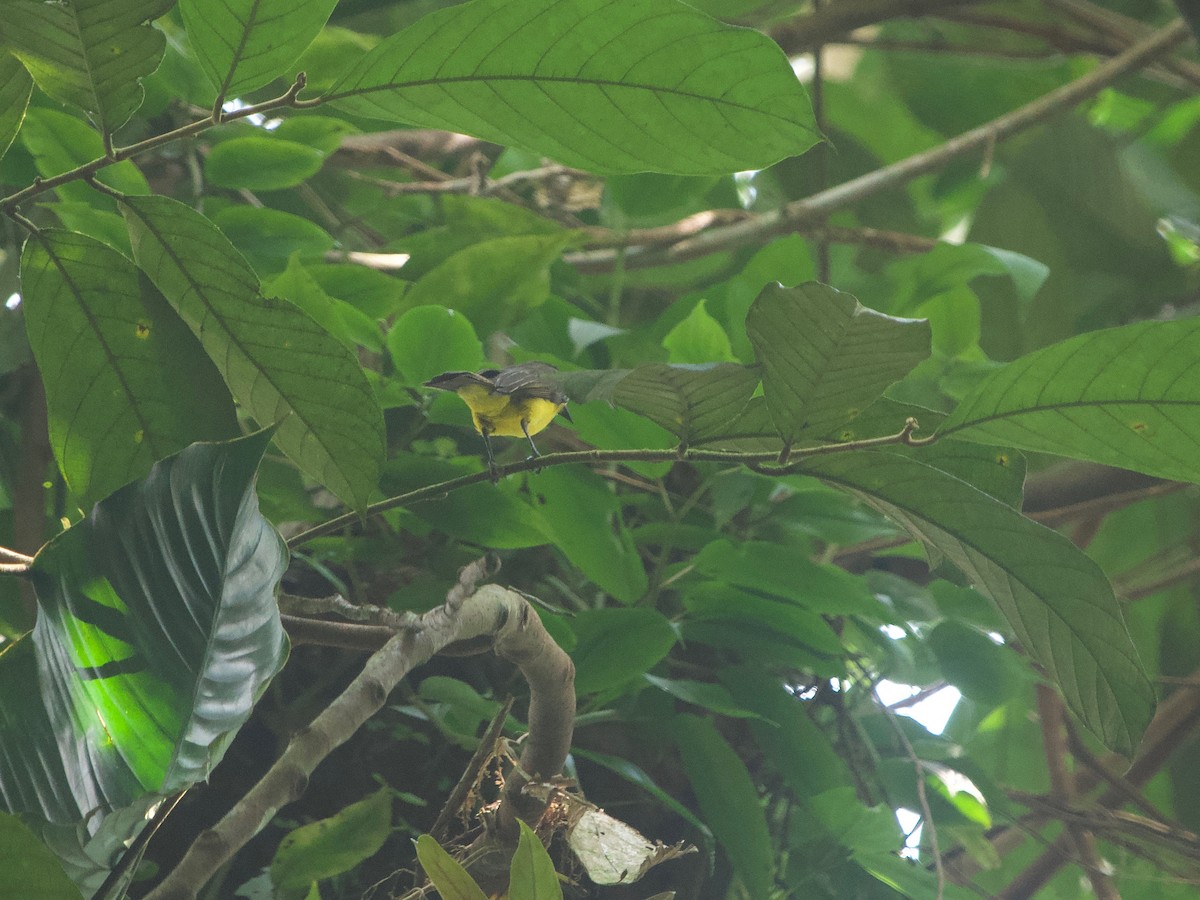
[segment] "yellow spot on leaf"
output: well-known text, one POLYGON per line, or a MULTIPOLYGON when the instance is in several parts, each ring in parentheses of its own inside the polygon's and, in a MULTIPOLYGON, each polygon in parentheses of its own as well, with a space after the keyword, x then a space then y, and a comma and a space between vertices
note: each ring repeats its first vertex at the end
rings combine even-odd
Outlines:
POLYGON ((138 429, 134 434, 134 442, 138 444, 142 443, 144 439, 144 430, 138 429))
POLYGON ((1146 422, 1138 421, 1130 422, 1131 429, 1138 433, 1144 433, 1148 430, 1148 426, 1146 422))
POLYGON ((149 324, 143 321, 139 321, 135 327, 136 336, 140 339, 147 339, 150 334, 150 328, 149 324))
POLYGON ((997 454, 996 460, 999 465, 1003 467, 1008 467, 1010 464, 1010 457, 1006 454, 997 454))

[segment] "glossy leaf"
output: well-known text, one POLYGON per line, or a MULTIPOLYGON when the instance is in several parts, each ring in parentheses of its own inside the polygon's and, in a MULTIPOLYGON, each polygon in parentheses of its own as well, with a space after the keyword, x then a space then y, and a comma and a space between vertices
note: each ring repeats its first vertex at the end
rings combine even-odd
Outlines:
POLYGON ((45 229, 27 240, 22 259, 25 323, 46 391, 51 445, 71 491, 92 503, 150 470, 151 464, 197 440, 222 440, 239 434, 232 399, 200 344, 159 293, 128 259, 87 235, 45 229))
POLYGON ((0 50, 0 157, 4 156, 21 126, 32 91, 33 80, 18 59, 7 52, 0 50))
POLYGON ((7 810, 42 823, 55 848, 72 866, 75 883, 92 887, 146 822, 145 811, 158 799, 207 778, 287 654, 274 594, 287 560, 283 542, 259 512, 253 486, 256 468, 270 435, 264 432, 226 444, 195 444, 155 465, 148 476, 99 503, 88 517, 48 543, 38 554, 29 572, 41 606, 35 629, 0 657, 0 796, 7 810))
POLYGON ((815 281, 791 289, 769 284, 756 299, 747 316, 746 329, 763 369, 763 385, 768 411, 785 443, 790 444, 804 435, 819 437, 854 418, 929 354, 931 337, 928 322, 898 319, 867 309, 851 296, 815 281))
POLYGON ((751 897, 767 897, 771 893, 773 862, 772 842, 758 793, 744 763, 709 721, 691 715, 681 715, 673 720, 671 729, 688 777, 706 822, 729 858, 751 897))
POLYGON ((205 175, 215 185, 228 188, 269 191, 293 187, 304 182, 320 170, 325 159, 322 151, 291 141, 262 136, 252 135, 228 140, 215 145, 204 160, 205 175))
POLYGON ((447 853, 435 839, 427 834, 422 834, 416 841, 417 859, 443 900, 487 900, 486 896, 460 863, 447 853))
POLYGON ((180 0, 179 5, 192 47, 205 73, 222 98, 233 98, 261 87, 280 76, 291 78, 297 73, 287 70, 315 38, 328 19, 338 0, 224 0, 215 4, 199 0, 180 0))
POLYGON ((1175 480, 1200 481, 1200 320, 1191 319, 1169 322, 1145 322, 1079 336, 1024 356, 993 374, 961 402, 939 430, 939 434, 977 442, 1006 445, 1104 463, 1175 480))
POLYGON ((807 98, 777 45, 757 32, 727 27, 681 3, 658 0, 628 0, 617 5, 600 0, 479 0, 433 13, 377 46, 334 86, 329 96, 353 114, 468 133, 556 158, 560 162, 602 172, 660 171, 682 174, 720 174, 763 166, 804 151, 819 139, 807 98))
POLYGON ((239 253, 207 219, 181 203, 158 196, 126 199, 121 204, 133 243, 136 260, 196 335, 221 372, 234 396, 259 423, 278 424, 275 442, 299 467, 357 509, 363 508, 375 490, 383 451, 383 424, 379 408, 355 357, 308 316, 285 301, 264 299, 257 279, 239 253))
POLYGON ((552 860, 537 835, 524 821, 518 819, 520 834, 517 848, 511 863, 508 896, 509 900, 562 900, 563 893, 560 881, 552 860))
POLYGON ((913 460, 882 451, 861 451, 808 462, 805 471, 863 497, 957 566, 1001 610, 1024 650, 1043 667, 1060 689, 1069 707, 1107 746, 1125 754, 1135 748, 1154 710, 1155 696, 1107 579, 1095 564, 1063 536, 1029 520, 970 485, 913 460))
POLYGON ((100 130, 109 133, 124 124, 142 103, 144 92, 139 80, 154 71, 162 58, 165 44, 163 33, 147 24, 170 9, 173 0, 71 0, 65 3, 47 3, 34 0, 9 0, 5 5, 4 37, 14 55, 21 59, 41 89, 57 101, 86 110, 100 130))
POLYGON ((280 844, 270 867, 271 880, 277 889, 286 892, 305 891, 314 882, 347 872, 380 850, 391 831, 392 790, 384 788, 343 809, 335 815, 297 828, 289 833, 280 844))

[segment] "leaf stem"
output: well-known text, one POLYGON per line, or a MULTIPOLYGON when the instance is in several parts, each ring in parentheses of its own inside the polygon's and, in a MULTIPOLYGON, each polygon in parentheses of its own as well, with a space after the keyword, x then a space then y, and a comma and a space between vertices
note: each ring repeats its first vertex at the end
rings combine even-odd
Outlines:
MULTIPOLYGON (((180 139, 203 132, 216 124, 210 115, 191 123, 122 148, 111 148, 108 154, 54 176, 37 178, 32 184, 0 200, 0 213, 13 218, 17 205, 66 183, 88 179, 104 168, 180 139)), ((300 73, 284 95, 225 114, 221 119, 222 123, 241 119, 282 108, 309 108, 324 102, 321 97, 310 100, 298 100, 297 95, 307 84, 306 74, 300 73)))

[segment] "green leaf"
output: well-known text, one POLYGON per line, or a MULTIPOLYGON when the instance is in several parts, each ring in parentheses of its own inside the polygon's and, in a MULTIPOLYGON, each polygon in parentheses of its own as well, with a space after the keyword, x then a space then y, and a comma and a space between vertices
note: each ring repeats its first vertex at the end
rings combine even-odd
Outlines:
POLYGON ((1020 683, 1012 667, 1007 664, 1011 651, 998 645, 980 631, 956 621, 948 620, 939 623, 928 635, 927 642, 936 658, 946 680, 960 690, 963 695, 987 709, 998 705, 1008 699, 1020 683))
POLYGON ((284 891, 306 891, 311 883, 347 872, 379 851, 391 832, 392 794, 391 788, 384 788, 346 807, 335 815, 297 828, 284 837, 277 850, 270 867, 271 880, 275 887, 284 891))
POLYGON ((220 210, 212 216, 212 222, 220 229, 233 245, 241 249, 250 261, 275 270, 274 260, 285 260, 298 253, 305 257, 323 254, 335 247, 335 241, 323 228, 308 219, 286 212, 265 207, 231 206, 220 210))
POLYGON ((329 96, 344 108, 359 115, 458 131, 556 158, 563 163, 606 173, 656 171, 683 174, 717 174, 762 167, 810 148, 819 139, 806 95, 777 45, 759 32, 725 26, 681 3, 658 0, 628 0, 617 5, 604 0, 477 0, 433 13, 379 45, 334 86, 329 96))
POLYGON ((417 859, 443 900, 487 900, 486 896, 462 865, 443 849, 434 838, 427 834, 421 834, 416 841, 417 859))
POLYGON ((519 842, 511 863, 508 893, 509 900, 562 900, 563 894, 561 884, 553 863, 540 839, 524 821, 517 819, 520 829, 519 842))
MULTIPOLYGON (((606 393, 615 404, 649 419, 677 436, 686 444, 714 439, 721 435, 744 406, 757 386, 761 375, 757 369, 723 362, 714 366, 676 367, 660 364, 640 366, 632 370, 617 370, 588 395, 587 399, 607 399, 606 393)), ((572 379, 581 373, 571 373, 572 379)), ((567 387, 573 398, 572 387, 567 387)))
POLYGON ((80 900, 81 894, 64 872, 62 866, 47 846, 15 816, 0 813, 0 896, 36 900, 80 900))
POLYGON ((1132 469, 1172 480, 1200 482, 1200 319, 1166 322, 1146 322, 1081 335, 1022 357, 985 379, 953 412, 937 433, 966 440, 1046 452, 1132 469))
POLYGON ((148 476, 97 504, 90 516, 53 539, 37 555, 29 573, 41 606, 32 634, 7 648, 0 658, 0 792, 8 811, 42 822, 54 848, 74 867, 72 878, 91 889, 125 848, 124 843, 146 824, 146 812, 158 799, 207 778, 287 654, 274 593, 287 561, 283 541, 259 512, 253 486, 256 467, 271 434, 261 433, 223 444, 195 444, 155 465, 148 476))
POLYGON ((863 497, 953 563, 1000 608, 1021 645, 1059 687, 1069 707, 1108 747, 1127 754, 1135 747, 1154 711, 1154 694, 1109 583, 1098 567, 1066 538, 1021 516, 1014 510, 964 482, 900 455, 879 451, 860 451, 809 461, 804 471, 863 497))
MULTIPOLYGON (((706 623, 728 628, 748 628, 832 658, 840 657, 846 652, 838 637, 822 615, 807 608, 802 597, 774 594, 766 597, 734 587, 723 581, 710 581, 689 587, 684 597, 684 605, 690 614, 689 621, 706 623)), ((813 569, 818 576, 811 592, 821 600, 821 605, 828 605, 822 596, 820 585, 825 582, 819 569, 813 569)), ((737 581, 739 576, 732 573, 730 580, 737 581)), ((883 609, 876 606, 876 619, 883 609)), ((713 561, 710 553, 705 565, 713 561)))
POLYGON ((139 80, 157 69, 166 43, 162 33, 147 23, 170 10, 173 0, 73 0, 63 3, 47 3, 34 0, 8 0, 5 6, 4 38, 13 54, 19 58, 42 90, 59 102, 85 109, 100 130, 108 134, 125 123, 142 103, 144 92, 139 80))
POLYGON ((610 608, 584 611, 572 621, 572 626, 579 639, 572 655, 576 668, 576 692, 581 695, 617 688, 642 675, 666 655, 677 641, 677 635, 667 620, 657 611, 646 608, 610 608))
POLYGON ((768 284, 753 304, 746 319, 747 332, 763 369, 763 385, 768 409, 781 437, 788 445, 803 435, 821 436, 854 418, 930 353, 930 330, 927 322, 892 318, 861 306, 854 297, 814 281, 793 288, 768 284))
POLYGON ((670 364, 700 364, 716 362, 735 362, 729 338, 723 328, 707 311, 705 301, 701 300, 687 317, 674 326, 663 339, 662 346, 668 351, 670 364))
POLYGON ((283 298, 298 306, 350 350, 362 346, 374 352, 381 351, 383 344, 383 335, 378 324, 355 307, 326 293, 294 254, 284 272, 263 284, 263 291, 266 296, 283 298))
POLYGON ((371 389, 353 355, 300 310, 286 302, 262 297, 257 279, 241 255, 209 221, 189 207, 168 198, 156 196, 121 201, 137 261, 200 340, 238 401, 259 423, 279 423, 274 441, 304 471, 358 510, 364 508, 375 490, 384 449, 382 416, 371 389))
POLYGON ((693 826, 706 842, 711 842, 713 836, 707 826, 687 807, 657 785, 643 769, 623 757, 614 756, 577 748, 572 748, 572 755, 593 762, 610 770, 628 782, 644 790, 665 807, 693 826))
POLYGON ((633 603, 646 592, 648 581, 644 566, 621 519, 621 500, 601 477, 585 469, 555 467, 544 471, 530 483, 529 489, 536 496, 545 522, 546 534, 585 576, 614 597, 625 603, 633 603))
POLYGON ((647 674, 642 676, 652 685, 682 701, 733 718, 759 718, 758 714, 739 705, 726 688, 718 684, 685 679, 669 679, 647 674))
POLYGON ((416 281, 406 295, 406 302, 412 306, 441 305, 462 311, 483 335, 490 334, 519 319, 549 296, 549 267, 557 259, 564 248, 576 240, 574 233, 561 232, 550 235, 523 235, 497 238, 473 244, 455 253, 416 281))
POLYGON ((722 668, 720 677, 737 701, 760 715, 760 720, 751 722, 750 729, 761 750, 800 798, 808 798, 838 786, 852 786, 855 782, 846 762, 830 742, 830 738, 811 718, 804 702, 777 677, 754 665, 722 668))
POLYGON ((770 895, 773 882, 773 842, 767 826, 761 801, 744 763, 709 721, 690 715, 680 715, 672 721, 672 730, 684 767, 706 822, 721 845, 750 896, 766 898, 770 895))
POLYGON ((752 589, 787 600, 813 612, 837 615, 863 615, 879 618, 884 609, 863 579, 833 565, 822 565, 811 561, 790 546, 759 541, 733 542, 727 539, 719 539, 709 544, 692 560, 696 570, 714 579, 752 589))
POLYGON ((288 67, 295 62, 322 29, 338 0, 228 0, 215 4, 199 0, 180 0, 179 6, 193 50, 205 73, 222 98, 234 98, 264 86, 279 76, 291 77, 288 67))
POLYGON ((386 343, 394 365, 407 385, 417 386, 445 371, 476 371, 484 366, 484 358, 481 344, 470 321, 463 315, 444 306, 434 305, 411 308, 399 318, 388 333, 386 343))
POLYGON ((319 150, 297 143, 272 137, 252 135, 224 141, 213 147, 204 162, 205 175, 214 185, 227 188, 269 191, 292 187, 302 183, 319 171, 324 163, 324 154, 319 150))
POLYGON ((20 128, 25 116, 33 85, 33 80, 19 60, 7 52, 0 50, 0 158, 6 153, 20 128))
POLYGON ((44 229, 25 242, 21 271, 26 328, 46 391, 51 445, 68 485, 77 496, 93 502, 149 471, 152 463, 198 440, 219 440, 239 434, 232 399, 202 347, 155 288, 124 256, 86 235, 44 229))

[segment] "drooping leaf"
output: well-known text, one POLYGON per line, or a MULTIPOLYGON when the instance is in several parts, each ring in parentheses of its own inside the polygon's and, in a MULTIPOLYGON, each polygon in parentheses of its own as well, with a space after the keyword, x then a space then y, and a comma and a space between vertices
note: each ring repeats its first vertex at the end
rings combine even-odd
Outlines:
POLYGON ((773 845, 757 790, 743 761, 708 720, 689 715, 680 715, 672 721, 672 731, 686 772, 706 822, 721 845, 751 897, 769 897, 773 880, 773 845))
POLYGON ((633 603, 646 592, 648 580, 643 563, 621 518, 621 500, 599 476, 587 470, 557 467, 542 472, 529 488, 537 499, 545 525, 546 535, 586 577, 623 603, 633 603))
POLYGON ((865 308, 851 296, 815 281, 791 289, 769 284, 756 299, 747 316, 746 329, 762 367, 764 393, 768 409, 782 439, 789 445, 803 435, 821 436, 858 415, 886 389, 929 355, 931 337, 928 322, 898 319, 865 308))
POLYGON ((297 892, 306 893, 311 883, 349 871, 379 850, 391 832, 392 790, 384 788, 346 807, 335 815, 300 827, 289 833, 280 844, 270 867, 271 882, 282 892, 293 897, 297 892))
POLYGON ((188 207, 166 197, 125 198, 121 204, 130 232, 135 258, 202 343, 237 399, 259 423, 278 424, 275 442, 300 468, 359 510, 375 491, 383 449, 383 423, 378 404, 353 354, 306 315, 286 301, 263 298, 257 278, 235 248, 206 218, 188 207))
POLYGON ((462 865, 456 860, 429 834, 421 834, 416 842, 417 858, 432 883, 444 900, 487 900, 486 896, 462 865))
POLYGON ((287 70, 315 38, 330 16, 337 0, 225 0, 217 4, 196 0, 180 0, 180 9, 192 47, 205 73, 222 98, 234 98, 264 86, 277 77, 292 78, 296 73, 287 70))
POLYGON ((47 3, 34 0, 10 0, 5 4, 4 38, 13 54, 21 60, 41 89, 57 101, 84 109, 102 132, 109 133, 124 124, 142 103, 144 92, 139 80, 156 69, 162 57, 166 40, 161 32, 147 24, 170 9, 174 0, 70 0, 64 3, 47 3))
POLYGON ((33 80, 18 59, 7 52, 0 50, 0 157, 4 156, 21 126, 32 91, 33 80))
POLYGON ((511 864, 508 894, 509 900, 562 900, 563 892, 554 864, 538 836, 524 821, 518 819, 520 834, 518 845, 511 864))
POLYGON ((205 176, 215 185, 228 188, 270 191, 291 187, 302 183, 319 171, 324 163, 324 155, 319 150, 291 141, 265 136, 251 135, 224 141, 214 146, 204 161, 205 176))
POLYGON ((898 454, 881 451, 862 451, 810 460, 804 471, 863 497, 952 562, 1000 608, 1024 650, 1043 667, 1061 691, 1069 707, 1107 746, 1126 754, 1136 746, 1154 710, 1154 694, 1109 583, 1098 567, 1066 538, 1021 516, 1015 510, 960 480, 898 454))
POLYGON ((1146 322, 1085 334, 1021 357, 984 380, 953 412, 937 433, 970 441, 1011 446, 1108 464, 1175 480, 1200 481, 1200 319, 1165 322, 1146 322))
POLYGON ((199 343, 150 282, 124 256, 86 235, 46 229, 27 240, 21 263, 26 328, 46 391, 51 445, 69 486, 77 496, 93 502, 149 471, 151 464, 195 441, 226 439, 239 433, 231 396, 199 343))
POLYGON ((360 115, 469 133, 554 157, 563 163, 602 172, 657 171, 682 174, 720 174, 767 165, 808 149, 818 138, 808 100, 778 46, 758 32, 727 27, 681 3, 658 0, 628 0, 619 4, 600 0, 477 0, 433 13, 378 45, 335 85, 329 95, 341 107, 360 115))
POLYGON ((38 554, 29 572, 41 607, 34 631, 0 655, 0 796, 6 809, 41 824, 78 885, 92 888, 146 821, 146 812, 158 799, 207 778, 287 654, 274 593, 287 561, 283 541, 259 512, 253 486, 256 468, 270 435, 265 432, 225 444, 195 444, 155 465, 147 477, 118 491, 95 507, 89 517, 49 542, 38 554))

